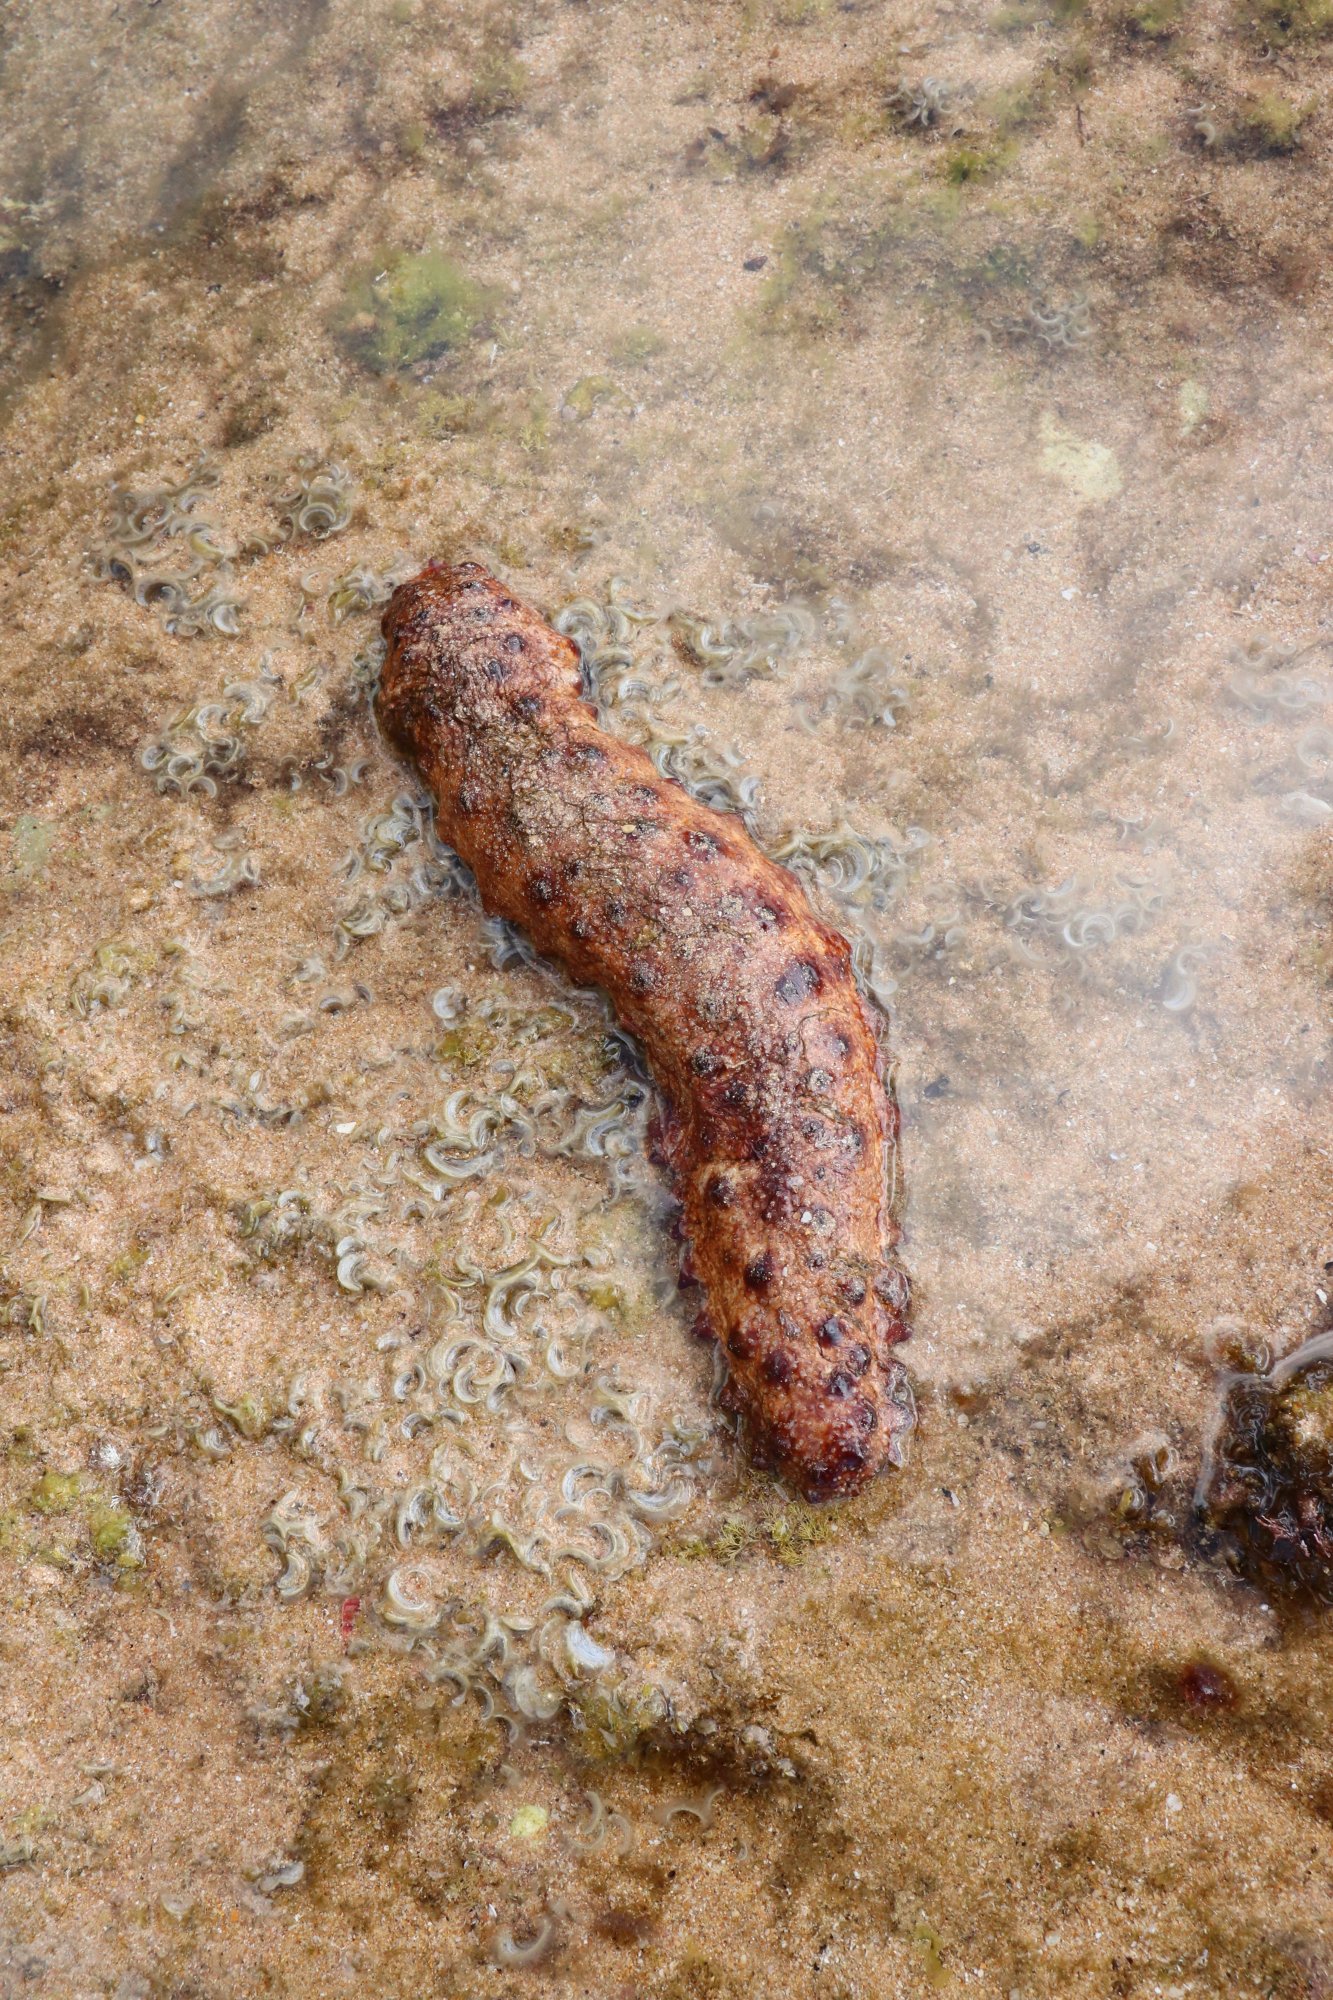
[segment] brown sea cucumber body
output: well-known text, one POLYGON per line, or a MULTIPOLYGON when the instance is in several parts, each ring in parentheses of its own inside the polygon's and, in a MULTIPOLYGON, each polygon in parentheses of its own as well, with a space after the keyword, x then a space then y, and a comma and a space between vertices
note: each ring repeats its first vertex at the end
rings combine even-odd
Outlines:
POLYGON ((746 1416, 756 1448, 813 1497, 848 1493, 901 1456, 913 1421, 911 1393, 894 1348, 906 1335, 907 1278, 889 1254, 897 1233, 887 1210, 886 1162, 898 1136, 875 1030, 855 984, 847 941, 815 916, 797 879, 760 853, 738 820, 697 803, 636 748, 602 731, 583 696, 577 649, 477 564, 433 564, 396 591, 383 618, 387 647, 378 710, 387 734, 414 759, 437 798, 439 831, 474 871, 484 905, 512 921, 578 981, 602 987, 641 1046, 667 1102, 666 1152, 681 1200, 693 1271, 707 1289, 708 1318, 729 1359, 728 1401, 746 1416))

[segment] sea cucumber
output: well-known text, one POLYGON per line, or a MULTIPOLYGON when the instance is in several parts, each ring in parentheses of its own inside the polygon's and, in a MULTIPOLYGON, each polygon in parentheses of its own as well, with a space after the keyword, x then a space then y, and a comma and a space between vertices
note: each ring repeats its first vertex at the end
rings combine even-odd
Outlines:
POLYGON ((887 1194, 898 1129, 876 1028, 855 983, 848 941, 816 917, 798 880, 759 851, 737 818, 709 809, 656 770, 645 752, 602 731, 583 693, 577 648, 476 563, 432 564, 395 591, 382 618, 387 647, 377 707, 386 735, 416 763, 437 798, 439 831, 474 872, 484 905, 513 922, 578 981, 602 987, 640 1045, 664 1097, 662 1150, 683 1208, 687 1278, 703 1283, 708 1304, 699 1329, 719 1339, 730 1366, 724 1401, 745 1419, 753 1453, 816 1499, 847 1494, 902 1457, 915 1418, 909 1384, 894 1349, 906 1336, 907 1276, 892 1254, 899 1237, 887 1194))

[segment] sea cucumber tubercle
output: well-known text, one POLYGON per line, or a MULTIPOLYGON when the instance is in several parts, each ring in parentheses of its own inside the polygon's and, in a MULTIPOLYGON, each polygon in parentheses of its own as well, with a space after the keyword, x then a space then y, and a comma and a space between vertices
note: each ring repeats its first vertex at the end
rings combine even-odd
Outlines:
POLYGON ((707 1320, 730 1364, 725 1400, 745 1418, 755 1452, 815 1499, 850 1493, 902 1455, 914 1420, 911 1393, 895 1347, 906 1335, 907 1278, 891 1253, 898 1234, 888 1210, 886 1164, 898 1136, 875 1029, 855 983, 847 940, 816 917, 798 880, 759 851, 737 818, 706 808, 657 771, 644 751, 602 731, 583 695, 577 649, 479 565, 433 563, 394 593, 382 620, 388 647, 377 705, 385 733, 414 760, 437 798, 439 831, 473 870, 485 907, 513 922, 579 982, 600 986, 640 1045, 666 1101, 664 1149, 681 1203, 691 1265, 707 1291, 707 1320))

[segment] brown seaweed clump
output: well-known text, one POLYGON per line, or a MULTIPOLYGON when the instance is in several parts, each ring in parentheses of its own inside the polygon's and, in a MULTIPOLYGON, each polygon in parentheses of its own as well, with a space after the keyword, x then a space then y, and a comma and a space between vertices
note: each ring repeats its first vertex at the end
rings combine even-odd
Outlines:
POLYGON ((1246 1578, 1275 1593, 1302 1596, 1321 1604, 1333 1603, 1333 1328, 1315 1335, 1267 1372, 1235 1371, 1226 1377, 1216 1430, 1204 1462, 1197 1495, 1198 1516, 1206 1533, 1217 1536, 1216 1553, 1246 1578))

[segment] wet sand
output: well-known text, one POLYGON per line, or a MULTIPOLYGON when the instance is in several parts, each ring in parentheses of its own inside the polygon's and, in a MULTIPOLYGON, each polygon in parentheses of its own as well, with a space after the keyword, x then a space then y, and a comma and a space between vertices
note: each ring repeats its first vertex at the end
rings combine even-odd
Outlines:
POLYGON ((6 558, 0 1375, 0 1992, 54 1996, 732 1996, 1325 1994, 1333 1981, 1327 1617, 1195 1500, 1237 1353, 1261 1370, 1326 1327, 1333 1257, 1329 1020, 1333 911, 1333 542, 1330 538, 1329 47, 1317 7, 596 6, 45 6, 13 10, 0 119, 0 533, 6 558), (896 1050, 918 1429, 909 1466, 851 1504, 811 1511, 739 1457, 678 1286, 667 1193, 644 1154, 652 1097, 603 1013, 485 924, 370 716, 378 610, 390 580, 435 553, 479 556, 579 638, 606 716, 785 855, 857 945, 896 1050))

